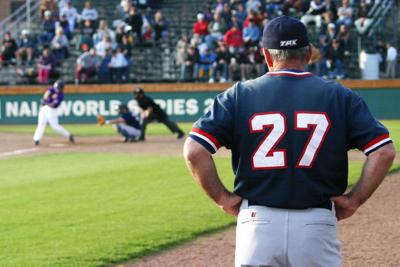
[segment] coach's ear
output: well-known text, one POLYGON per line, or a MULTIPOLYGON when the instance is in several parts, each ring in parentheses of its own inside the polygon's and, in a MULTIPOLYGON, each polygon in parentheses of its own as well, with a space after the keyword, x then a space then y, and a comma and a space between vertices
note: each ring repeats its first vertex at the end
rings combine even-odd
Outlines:
POLYGON ((315 59, 313 58, 318 55, 316 55, 317 51, 315 50, 317 50, 310 42, 310 45, 308 47, 308 51, 306 59, 307 64, 313 64, 315 59))
POLYGON ((266 48, 262 48, 262 53, 263 51, 264 58, 269 70, 272 70, 273 68, 273 60, 270 54, 266 48))

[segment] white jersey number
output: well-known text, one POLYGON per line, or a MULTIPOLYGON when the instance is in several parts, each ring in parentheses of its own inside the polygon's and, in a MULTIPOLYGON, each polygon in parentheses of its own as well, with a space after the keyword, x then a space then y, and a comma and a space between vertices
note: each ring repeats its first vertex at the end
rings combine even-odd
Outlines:
MULTIPOLYGON (((287 131, 286 120, 285 116, 280 113, 261 113, 253 115, 250 119, 250 133, 260 133, 265 132, 268 128, 268 132, 264 138, 260 143, 252 156, 252 169, 272 169, 287 168, 286 149, 276 150, 275 148, 287 131)), ((296 165, 299 168, 311 168, 322 145, 330 126, 329 118, 326 113, 304 112, 295 112, 295 130, 311 130, 310 136, 296 165)))

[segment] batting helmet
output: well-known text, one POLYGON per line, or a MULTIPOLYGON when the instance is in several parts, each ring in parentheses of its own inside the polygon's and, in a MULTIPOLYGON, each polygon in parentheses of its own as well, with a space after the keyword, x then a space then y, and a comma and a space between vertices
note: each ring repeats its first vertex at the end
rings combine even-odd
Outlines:
POLYGON ((57 80, 53 85, 54 88, 58 90, 62 90, 64 89, 64 85, 63 81, 59 80, 57 80))

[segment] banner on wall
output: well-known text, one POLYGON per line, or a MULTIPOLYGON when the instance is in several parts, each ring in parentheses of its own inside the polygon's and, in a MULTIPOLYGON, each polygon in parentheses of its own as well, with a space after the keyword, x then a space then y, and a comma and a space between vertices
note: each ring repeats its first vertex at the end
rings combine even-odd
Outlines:
MULTIPOLYGON (((132 111, 138 112, 138 106, 131 93, 87 93, 79 94, 67 93, 64 100, 58 109, 61 123, 94 123, 96 116, 100 114, 106 116, 114 117, 118 115, 114 108, 121 103, 126 103, 132 111)), ((148 93, 167 113, 172 120, 183 122, 193 122, 206 112, 213 102, 214 98, 218 92, 199 91, 193 92, 174 92, 148 93)), ((0 95, 0 124, 35 124, 40 107, 40 103, 41 95, 0 95)), ((356 90, 365 100, 375 116, 380 119, 400 119, 400 110, 397 103, 400 98, 400 89, 392 89, 376 88, 378 89, 356 90)))
MULTIPOLYGON (((116 117, 118 114, 115 107, 122 103, 126 103, 132 111, 137 112, 139 111, 137 104, 130 93, 98 93, 100 94, 91 93, 89 94, 65 94, 65 99, 58 108, 60 121, 66 123, 94 123, 97 115, 116 117)), ((205 113, 212 103, 217 92, 181 92, 179 93, 148 93, 161 108, 165 110, 172 120, 184 122, 185 121, 192 122, 205 113)), ((40 107, 41 95, 0 95, 0 124, 29 124, 36 123, 40 107)))

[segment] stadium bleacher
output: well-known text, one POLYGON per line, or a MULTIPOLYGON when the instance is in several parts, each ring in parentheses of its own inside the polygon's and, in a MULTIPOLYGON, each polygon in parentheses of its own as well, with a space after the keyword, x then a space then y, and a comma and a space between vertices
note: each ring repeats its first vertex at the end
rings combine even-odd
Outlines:
MULTIPOLYGON (((162 1, 155 1, 158 5, 154 10, 141 9, 140 12, 154 14, 156 10, 162 10, 168 24, 168 38, 164 45, 155 45, 150 41, 147 45, 133 46, 132 53, 133 68, 131 68, 127 82, 177 82, 180 77, 180 68, 176 65, 175 58, 176 53, 175 48, 179 38, 183 35, 192 36, 192 26, 196 19, 197 13, 213 9, 217 1, 173 0, 166 0, 162 1)), ((379 39, 397 41, 397 29, 396 24, 397 8, 394 0, 384 0, 380 1, 372 1, 368 15, 372 20, 372 24, 363 36, 359 34, 354 26, 350 27, 352 45, 352 49, 346 57, 344 64, 346 71, 345 78, 360 78, 360 73, 358 61, 360 51, 368 47, 374 47, 379 39)), ((22 69, 15 65, 3 66, 0 70, 0 84, 29 84, 37 82, 36 77, 36 60, 30 68, 22 69)), ((75 82, 75 69, 76 61, 81 53, 79 45, 79 28, 75 27, 74 38, 70 41, 69 52, 70 56, 64 60, 56 69, 57 76, 69 83, 75 82)), ((122 18, 121 11, 118 7, 120 1, 108 0, 92 1, 99 14, 99 19, 104 19, 110 27, 115 20, 122 18)), ((36 36, 40 34, 41 16, 33 16, 29 27, 32 34, 36 36)), ((309 28, 313 42, 318 47, 318 33, 313 23, 309 28)), ((22 23, 19 27, 11 30, 12 36, 17 40, 23 26, 28 27, 28 25, 22 23)), ((72 4, 80 13, 84 6, 84 1, 72 0, 72 4)), ((356 12, 359 1, 352 1, 356 12)), ((290 13, 301 18, 301 12, 290 13)), ((94 83, 99 81, 95 79, 88 80, 94 83)), ((339 7, 342 1, 335 1, 339 7)), ((35 11, 39 13, 39 8, 35 11)), ((39 46, 39 51, 43 48, 39 46)))

